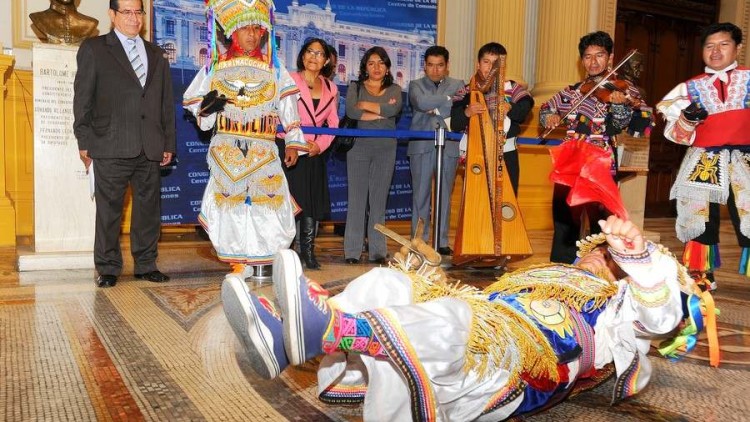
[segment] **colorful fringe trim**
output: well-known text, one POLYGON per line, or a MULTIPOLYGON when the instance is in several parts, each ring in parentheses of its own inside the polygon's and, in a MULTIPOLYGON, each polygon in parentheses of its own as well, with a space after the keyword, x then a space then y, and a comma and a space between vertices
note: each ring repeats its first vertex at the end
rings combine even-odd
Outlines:
POLYGON ((528 267, 504 274, 494 283, 483 289, 486 294, 499 293, 506 295, 523 293, 531 300, 543 300, 547 298, 554 298, 579 312, 584 310, 588 311, 602 307, 618 290, 617 284, 603 278, 597 277, 572 265, 560 264, 542 264, 528 267))
POLYGON ((721 262, 718 244, 714 245, 704 245, 695 241, 690 241, 685 245, 685 249, 683 255, 683 263, 690 270, 695 270, 705 272, 712 272, 721 266, 721 262))
POLYGON ((750 265, 748 265, 750 258, 750 248, 744 247, 743 246, 742 250, 740 262, 739 267, 739 271, 738 269, 739 274, 745 275, 746 277, 750 277, 750 265))

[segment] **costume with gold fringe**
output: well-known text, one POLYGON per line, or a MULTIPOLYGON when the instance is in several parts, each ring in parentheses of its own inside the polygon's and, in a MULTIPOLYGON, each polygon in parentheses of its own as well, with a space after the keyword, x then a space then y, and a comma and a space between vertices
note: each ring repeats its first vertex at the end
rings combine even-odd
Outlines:
POLYGON ((200 70, 184 94, 183 106, 196 116, 201 130, 214 130, 207 157, 210 177, 204 193, 199 220, 206 230, 220 259, 228 262, 254 265, 269 264, 277 251, 290 245, 296 234, 294 216, 300 210, 290 194, 275 141, 277 126, 280 121, 286 131, 286 146, 304 152, 307 148, 300 126, 296 103, 299 93, 295 83, 286 70, 278 61, 273 43, 273 2, 269 0, 208 0, 207 4, 209 12, 209 23, 212 29, 212 56, 207 66, 200 70), (226 54, 220 55, 216 48, 216 35, 214 20, 223 28, 225 36, 229 37, 238 29, 248 25, 258 25, 264 29, 269 40, 264 53, 259 50, 246 55, 234 45, 226 54), (228 99, 223 111, 202 117, 200 107, 205 94, 214 90, 228 99))
MULTIPOLYGON (((363 316, 379 340, 378 354, 335 352, 324 357, 318 371, 319 398, 331 403, 355 403, 367 400, 364 410, 364 420, 475 420, 494 421, 529 413, 563 399, 578 379, 589 377, 613 362, 617 373, 613 403, 639 392, 648 382, 652 372, 648 359, 649 338, 672 332, 683 319, 682 295, 696 297, 692 279, 667 249, 649 242, 641 255, 623 255, 610 250, 614 260, 630 275, 626 279, 609 281, 574 266, 554 264, 531 267, 505 275, 483 290, 448 279, 439 266, 440 258, 418 237, 410 242, 394 239, 405 246, 394 258, 390 268, 376 268, 350 282, 342 293, 327 301, 333 309, 363 316)), ((703 328, 692 324, 663 352, 676 354, 703 328)), ((593 250, 604 238, 592 237, 579 244, 584 253, 593 250)), ((695 299, 698 320, 703 310, 702 300, 695 299)))

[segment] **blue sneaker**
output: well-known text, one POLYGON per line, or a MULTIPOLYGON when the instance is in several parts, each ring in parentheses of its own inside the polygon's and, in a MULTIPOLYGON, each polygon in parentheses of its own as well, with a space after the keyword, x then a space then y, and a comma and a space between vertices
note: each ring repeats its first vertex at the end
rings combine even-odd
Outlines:
POLYGON ((221 292, 224 311, 230 325, 248 353, 250 362, 254 370, 263 378, 272 379, 279 375, 289 364, 281 337, 283 333, 282 322, 271 301, 263 297, 258 297, 250 293, 246 284, 239 275, 231 274, 224 279, 221 292))
POLYGON ((322 337, 329 323, 332 314, 326 300, 330 297, 330 293, 315 282, 308 279, 304 276, 299 258, 294 251, 286 249, 278 252, 275 257, 273 264, 273 274, 274 290, 281 309, 284 333, 284 343, 290 363, 294 365, 299 365, 310 359, 323 353, 322 348, 322 337))

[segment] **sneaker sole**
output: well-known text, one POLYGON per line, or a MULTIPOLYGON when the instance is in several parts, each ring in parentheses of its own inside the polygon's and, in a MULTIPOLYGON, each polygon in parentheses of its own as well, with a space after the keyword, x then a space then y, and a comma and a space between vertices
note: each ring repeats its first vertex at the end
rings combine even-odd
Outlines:
POLYGON ((301 264, 293 250, 280 250, 274 259, 273 268, 273 279, 274 289, 283 317, 284 337, 285 349, 291 365, 302 365, 305 361, 304 328, 301 313, 301 302, 299 290, 299 278, 302 273, 301 264))
POLYGON ((250 363, 255 372, 265 379, 272 379, 279 375, 280 371, 278 362, 274 356, 272 345, 268 343, 267 339, 272 337, 270 331, 261 323, 255 306, 248 297, 249 290, 243 281, 236 277, 227 277, 222 285, 222 295, 223 308, 227 319, 234 332, 241 341, 249 357, 250 363))

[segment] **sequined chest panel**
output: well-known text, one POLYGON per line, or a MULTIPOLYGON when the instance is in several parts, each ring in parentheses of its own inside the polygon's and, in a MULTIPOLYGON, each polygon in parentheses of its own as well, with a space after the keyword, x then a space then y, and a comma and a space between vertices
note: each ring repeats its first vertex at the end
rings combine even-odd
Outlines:
POLYGON ((274 140, 278 118, 276 110, 278 110, 277 85, 273 70, 265 62, 249 57, 238 57, 218 63, 215 68, 215 74, 210 88, 229 99, 224 110, 218 117, 216 126, 219 133, 223 133, 250 137, 257 139, 274 140))

